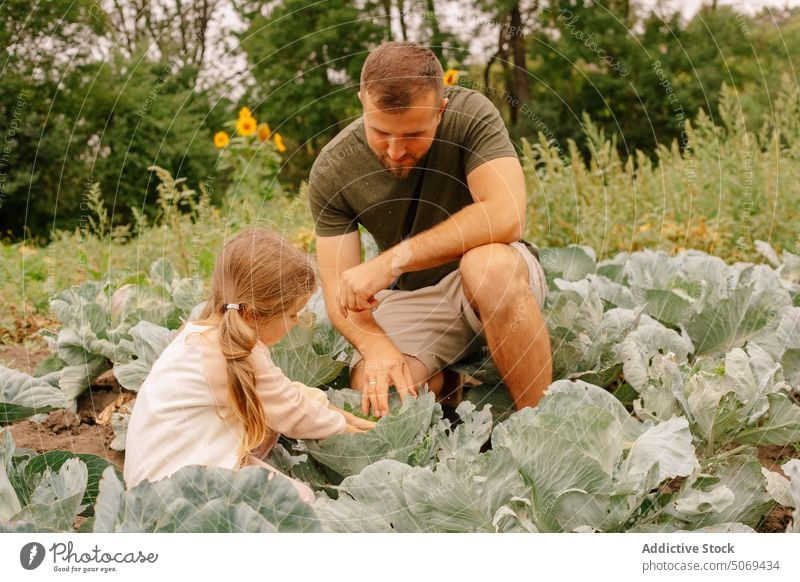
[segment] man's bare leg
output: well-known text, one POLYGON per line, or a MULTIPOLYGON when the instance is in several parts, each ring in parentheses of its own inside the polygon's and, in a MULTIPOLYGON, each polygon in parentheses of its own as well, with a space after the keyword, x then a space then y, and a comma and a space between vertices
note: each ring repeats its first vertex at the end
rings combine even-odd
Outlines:
POLYGON ((531 293, 527 265, 516 249, 504 244, 490 244, 470 249, 462 258, 460 267, 465 294, 483 324, 488 347, 518 410, 527 406, 535 407, 552 381, 552 367, 550 341, 545 322, 536 300, 531 293))

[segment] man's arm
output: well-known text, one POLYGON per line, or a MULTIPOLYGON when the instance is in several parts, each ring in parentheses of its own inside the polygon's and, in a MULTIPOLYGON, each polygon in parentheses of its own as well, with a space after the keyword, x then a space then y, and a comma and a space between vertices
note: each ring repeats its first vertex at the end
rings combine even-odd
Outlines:
POLYGON ((402 400, 409 393, 416 396, 416 390, 403 355, 377 323, 369 309, 344 315, 339 308, 340 278, 342 273, 361 264, 359 232, 355 231, 344 235, 327 237, 317 236, 317 256, 323 293, 331 322, 334 326, 364 357, 364 371, 367 378, 362 391, 362 410, 368 414, 370 404, 378 417, 388 413, 388 384, 394 384, 402 400))
POLYGON ((396 245, 370 261, 348 270, 341 275, 342 287, 340 301, 343 313, 364 311, 373 308, 372 297, 402 273, 423 270, 460 259, 470 249, 490 243, 510 243, 519 240, 524 232, 526 197, 524 177, 519 161, 516 157, 501 157, 489 161, 475 168, 467 177, 468 186, 475 202, 462 209, 443 222, 396 245))

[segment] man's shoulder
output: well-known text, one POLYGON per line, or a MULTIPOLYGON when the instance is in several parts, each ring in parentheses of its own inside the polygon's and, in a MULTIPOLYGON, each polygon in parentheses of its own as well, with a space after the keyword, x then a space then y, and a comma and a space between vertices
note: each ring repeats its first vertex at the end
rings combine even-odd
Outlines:
POLYGON ((326 175, 336 171, 337 163, 341 163, 346 158, 365 151, 367 146, 363 134, 363 119, 360 115, 343 129, 321 149, 312 166, 311 176, 326 175))
POLYGON ((457 85, 446 87, 445 92, 448 102, 443 119, 441 134, 442 139, 455 143, 461 143, 466 139, 469 132, 474 131, 475 126, 484 129, 484 120, 499 118, 500 114, 492 101, 481 92, 462 86, 457 85))
POLYGON ((447 109, 451 111, 473 111, 477 109, 487 108, 496 109, 496 108, 489 98, 479 91, 459 85, 445 87, 445 95, 448 99, 447 109))

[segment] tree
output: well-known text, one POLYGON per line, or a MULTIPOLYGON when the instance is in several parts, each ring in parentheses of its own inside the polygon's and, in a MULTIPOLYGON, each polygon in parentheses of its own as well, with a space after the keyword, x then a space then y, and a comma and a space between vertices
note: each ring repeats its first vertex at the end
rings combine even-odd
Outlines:
POLYGON ((155 189, 147 167, 156 163, 179 175, 204 178, 214 166, 216 156, 209 128, 222 123, 221 107, 212 108, 205 93, 194 92, 197 69, 187 64, 185 55, 171 59, 161 56, 146 42, 114 50, 116 33, 107 15, 97 2, 64 0, 33 4, 16 0, 0 5, 0 37, 7 48, 0 86, 0 112, 3 120, 0 131, 13 138, 6 153, 0 148, 2 203, 0 207, 0 225, 5 236, 21 237, 27 227, 29 236, 46 239, 54 228, 72 228, 85 222, 86 208, 82 203, 91 182, 100 182, 107 206, 114 209, 116 221, 129 221, 133 207, 148 213, 155 189), (98 46, 113 47, 100 53, 98 46))
POLYGON ((356 95, 362 66, 369 50, 388 37, 385 16, 376 4, 355 2, 348 0, 309 4, 302 0, 286 0, 265 6, 260 3, 241 4, 238 8, 249 27, 240 35, 241 43, 250 63, 256 86, 249 94, 248 104, 258 119, 268 121, 271 127, 293 142, 305 146, 305 156, 311 156, 348 123, 360 114, 360 106, 356 95))
POLYGON ((198 72, 203 68, 209 47, 209 29, 214 18, 228 4, 227 0, 106 0, 107 16, 119 50, 130 59, 145 45, 153 52, 149 55, 156 60, 173 57, 187 70, 198 72))
POLYGON ((92 53, 93 43, 82 41, 103 33, 106 25, 104 15, 91 0, 55 0, 51 2, 33 4, 20 0, 8 0, 0 4, 0 45, 4 59, 0 71, 0 134, 4 139, 0 152, 0 228, 4 237, 18 237, 23 235, 25 226, 35 236, 52 224, 55 218, 52 210, 58 197, 71 198, 64 192, 77 192, 70 204, 78 210, 83 169, 80 162, 74 160, 64 146, 72 140, 79 142, 88 139, 91 129, 83 125, 70 123, 76 116, 81 104, 73 95, 95 70, 92 53))
POLYGON ((493 22, 498 23, 498 37, 497 50, 490 58, 484 70, 484 86, 488 88, 491 84, 491 68, 497 61, 501 64, 504 74, 504 84, 508 93, 504 101, 508 106, 511 126, 516 126, 520 119, 520 110, 529 106, 529 85, 531 81, 527 63, 527 37, 534 32, 536 14, 540 7, 538 1, 521 3, 517 0, 502 0, 498 2, 479 2, 478 7, 491 17, 493 22))

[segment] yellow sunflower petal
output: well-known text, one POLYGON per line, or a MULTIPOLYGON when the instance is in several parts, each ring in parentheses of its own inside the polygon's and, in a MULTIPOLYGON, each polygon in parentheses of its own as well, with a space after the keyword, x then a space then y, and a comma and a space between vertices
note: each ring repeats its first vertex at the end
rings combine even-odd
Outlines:
POLYGON ((229 135, 223 131, 219 131, 214 136, 214 145, 220 149, 225 147, 229 143, 230 139, 229 135))
POLYGON ((236 126, 237 133, 243 136, 252 136, 256 131, 257 127, 257 123, 255 119, 251 117, 247 117, 243 118, 240 117, 237 121, 236 126))
POLYGON ((451 86, 456 85, 459 77, 459 71, 455 69, 448 69, 444 74, 444 85, 451 86))
POLYGON ((267 141, 270 137, 271 133, 271 129, 267 123, 263 123, 258 126, 258 139, 262 142, 267 141))
POLYGON ((273 138, 273 140, 277 149, 280 153, 286 152, 286 148, 281 135, 278 133, 274 133, 273 138))

